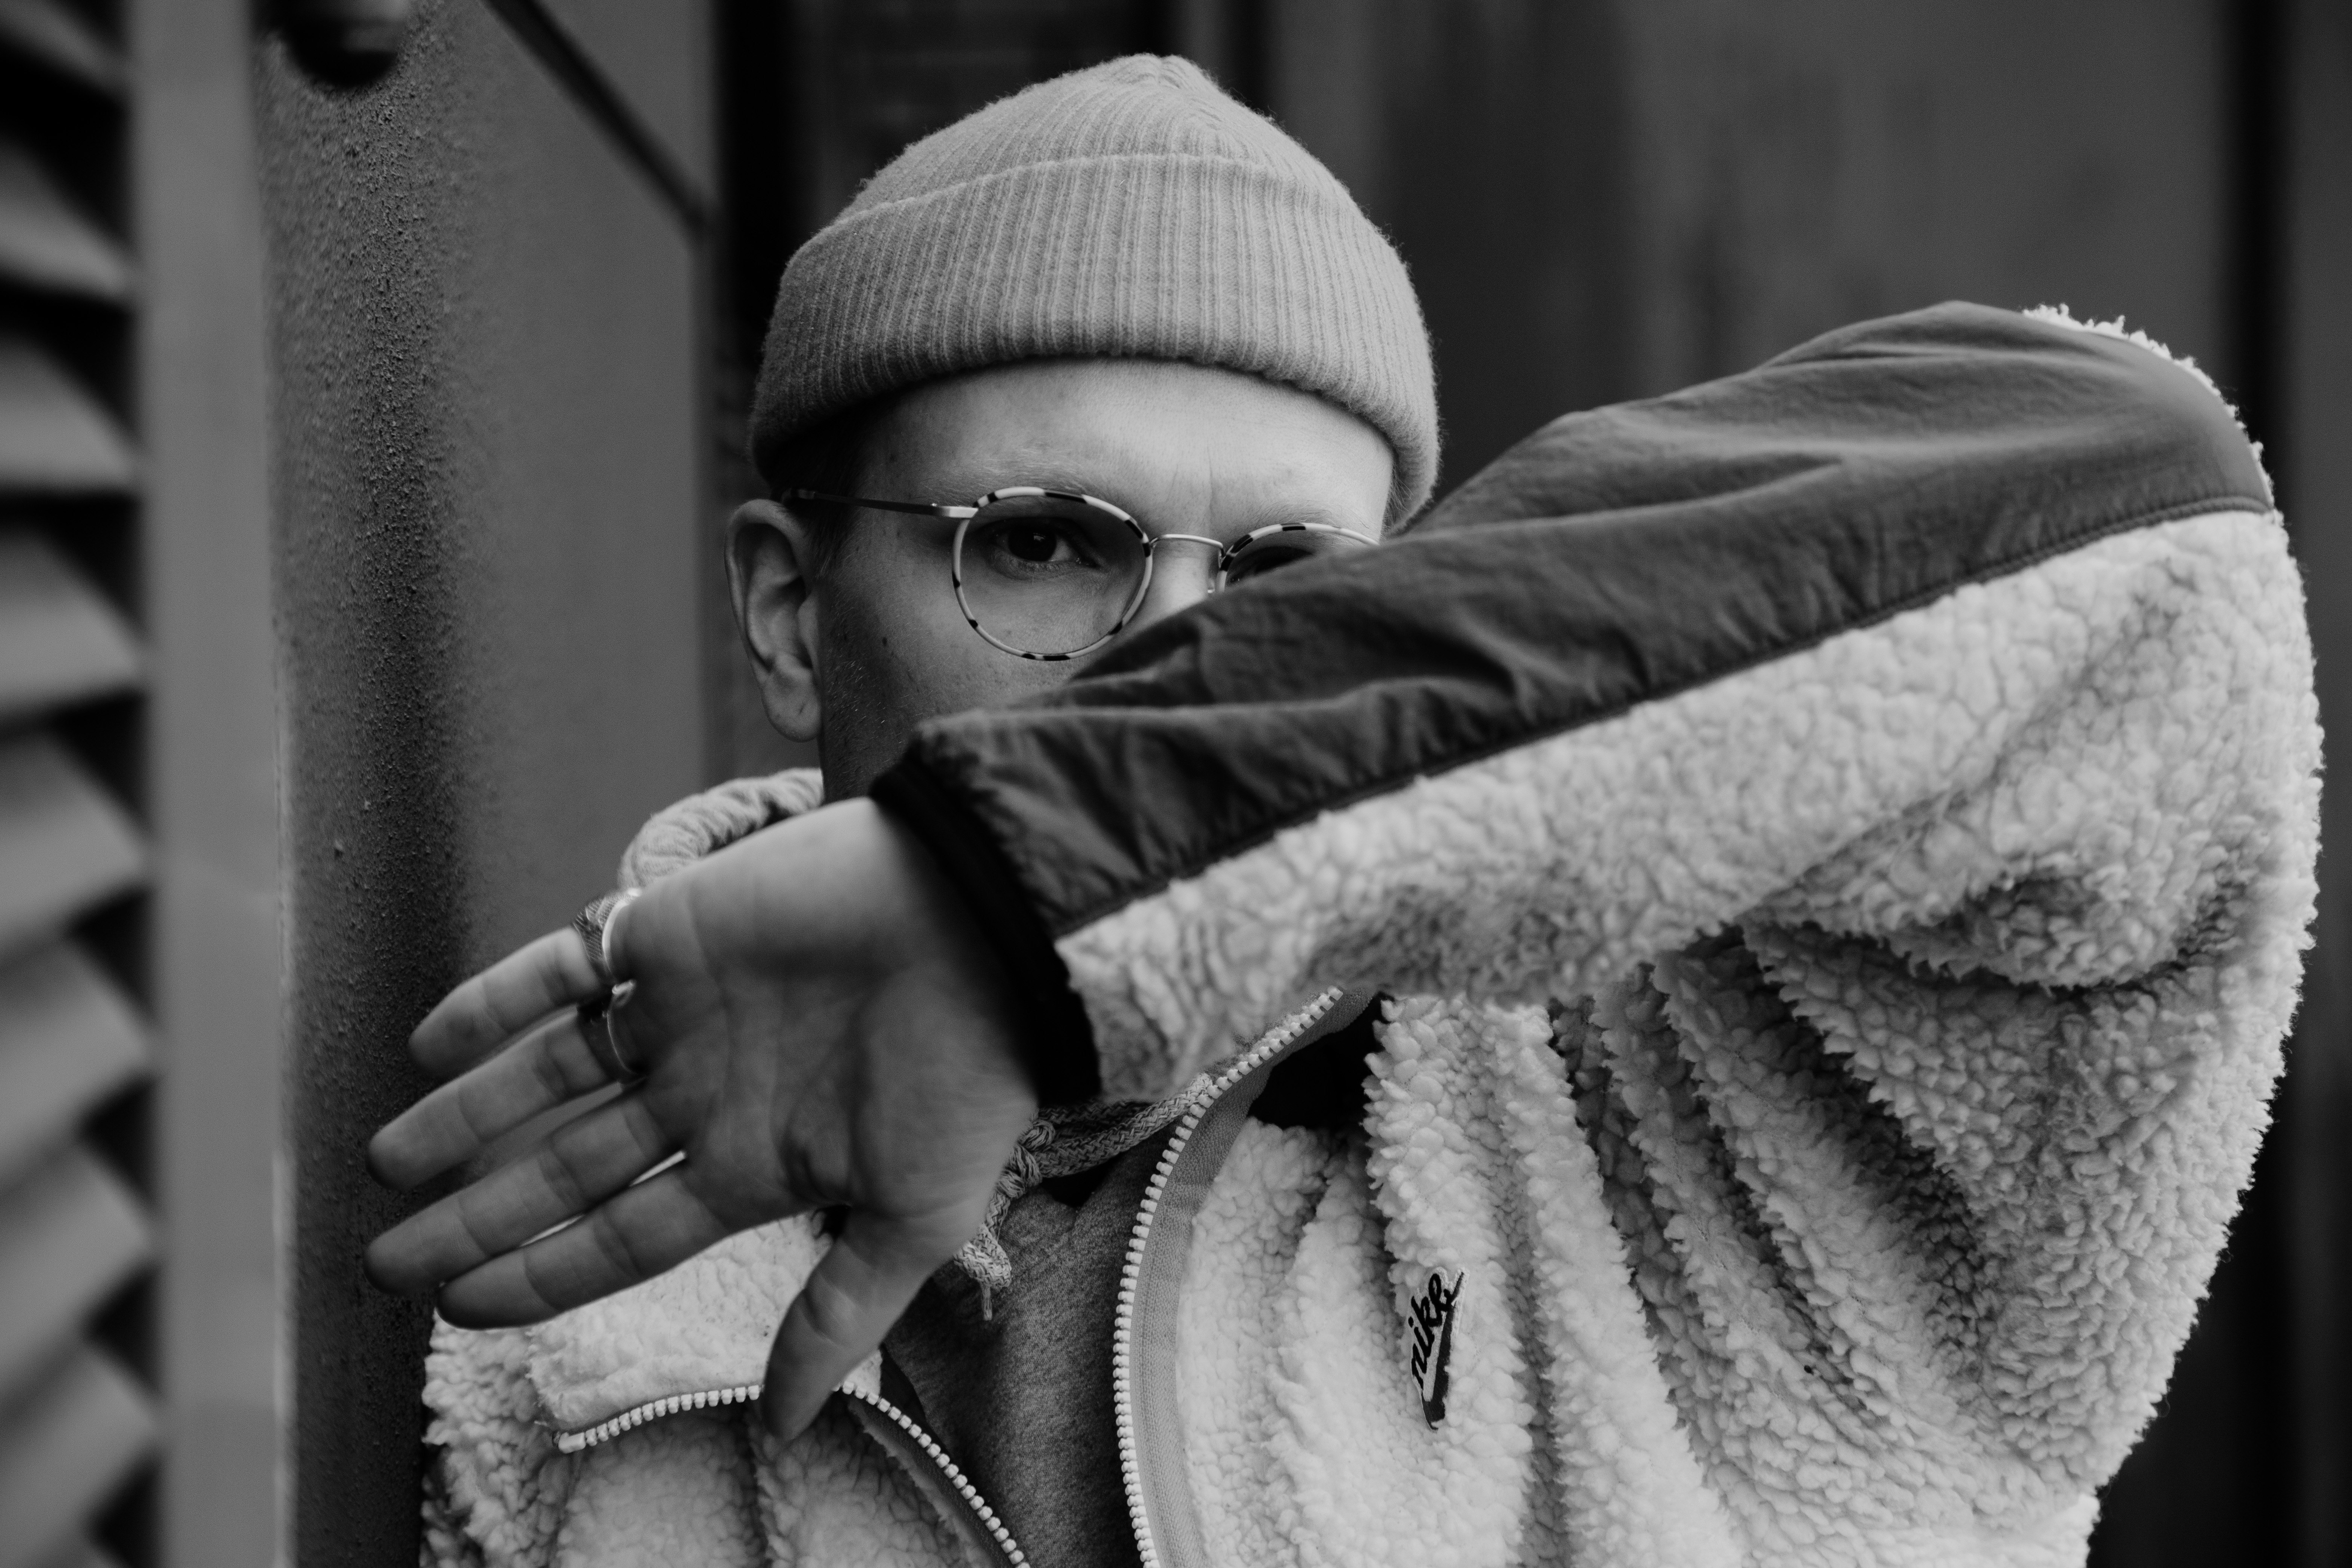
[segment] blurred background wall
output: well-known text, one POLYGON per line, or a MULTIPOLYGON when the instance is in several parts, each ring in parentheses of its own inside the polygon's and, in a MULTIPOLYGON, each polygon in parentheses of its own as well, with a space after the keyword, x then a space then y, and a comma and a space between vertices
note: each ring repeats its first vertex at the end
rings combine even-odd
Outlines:
MULTIPOLYGON (((395 74, 367 91, 325 92, 280 49, 265 51, 254 83, 269 300, 289 945, 289 1073, 295 1540, 300 1563, 388 1562, 414 1532, 425 1308, 373 1291, 355 1273, 365 1241, 412 1205, 375 1185, 361 1163, 368 1134, 424 1087, 401 1049, 406 1029, 457 980, 565 920, 612 879, 618 850, 650 812, 704 779, 698 575, 709 552, 702 213, 646 175, 511 23, 478 2, 422 7, 395 74)), ((578 0, 545 13, 599 60, 680 191, 707 185, 712 140, 706 8, 578 0)))
MULTIPOLYGON (((1026 82, 1139 47, 1188 53, 1323 155, 1398 242, 1421 289, 1436 343, 1451 484, 1553 415, 1739 369, 1843 321, 1955 297, 2126 318, 2211 369, 2264 445, 2310 584, 2326 720, 2352 725, 2352 8, 2334 0, 0 0, 0 1563, 413 1563, 425 1316, 365 1287, 358 1247, 400 1209, 362 1169, 365 1134, 417 1090, 402 1040, 440 990, 598 891, 638 817, 704 781, 807 759, 767 732, 736 655, 717 567, 719 523, 755 483, 741 456, 741 420, 773 281, 790 252, 906 142, 1026 82)), ((2343 1348, 2352 1209, 2352 876, 2334 852, 2279 1124, 2164 1411, 2108 1493, 2094 1560, 2141 1568, 2219 1559, 2330 1568, 2352 1560, 2352 1374, 2343 1348)), ((2352 844, 2338 791, 2326 842, 2352 844)))

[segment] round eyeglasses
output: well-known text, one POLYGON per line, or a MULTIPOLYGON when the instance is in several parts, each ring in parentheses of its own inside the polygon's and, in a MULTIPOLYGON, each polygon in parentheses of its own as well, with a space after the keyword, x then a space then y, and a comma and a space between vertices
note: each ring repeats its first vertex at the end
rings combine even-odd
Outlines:
POLYGON ((1184 533, 1152 534, 1118 505, 1092 495, 1027 486, 994 489, 970 505, 881 500, 793 489, 782 499, 956 520, 950 575, 958 603, 971 628, 994 647, 1021 658, 1046 662, 1077 658, 1104 646, 1131 621, 1148 595, 1159 546, 1179 542, 1204 545, 1217 552, 1212 593, 1304 560, 1373 546, 1375 539, 1335 524, 1284 521, 1255 530, 1231 542, 1184 533))

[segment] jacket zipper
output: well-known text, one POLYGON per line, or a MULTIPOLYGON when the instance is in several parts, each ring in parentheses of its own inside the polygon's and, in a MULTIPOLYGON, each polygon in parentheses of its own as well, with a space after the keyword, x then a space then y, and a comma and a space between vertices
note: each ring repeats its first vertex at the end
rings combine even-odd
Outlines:
MULTIPOLYGON (((1141 1202, 1124 1263, 1113 1340, 1114 1403, 1120 1466, 1135 1538, 1143 1568, 1162 1568, 1141 1489, 1139 1438, 1132 1395, 1132 1347, 1139 1279, 1157 1213, 1185 1148, 1228 1092, 1287 1048, 1331 1012, 1344 993, 1332 987, 1232 1063, 1177 1121, 1141 1202)), ((875 1411, 929 1461, 951 1495, 961 1502, 971 1523, 993 1542, 1010 1568, 1028 1568, 1025 1555, 996 1513, 936 1440, 899 1406, 879 1394, 843 1387, 838 1391, 875 1411)), ((764 1384, 751 1383, 667 1396, 641 1405, 582 1431, 554 1435, 558 1451, 570 1455, 605 1442, 648 1422, 685 1412, 748 1403, 758 1399, 764 1384)))
POLYGON ((647 1422, 692 1410, 745 1403, 757 1399, 763 1384, 755 1383, 667 1396, 627 1410, 600 1424, 576 1433, 556 1433, 555 1441, 560 1453, 574 1454, 610 1439, 647 1422))
POLYGON ((961 1502, 970 1527, 975 1527, 996 1549, 1007 1568, 1028 1568, 1026 1557, 997 1514, 936 1440, 899 1406, 884 1396, 845 1387, 837 1391, 872 1408, 928 1458, 953 1497, 961 1502))
POLYGON ((1200 1100, 1180 1117, 1156 1166, 1139 1209, 1122 1273, 1113 1339, 1113 1386, 1116 1426, 1122 1477, 1141 1568, 1164 1568, 1144 1492, 1141 1447, 1134 1399, 1136 1313, 1140 1295, 1140 1280, 1155 1220, 1183 1153, 1208 1118, 1233 1089, 1288 1048, 1332 1011, 1344 994, 1335 987, 1317 997, 1307 1007, 1265 1037, 1218 1077, 1200 1100))
MULTIPOLYGON (((898 1405, 882 1395, 843 1386, 837 1392, 867 1406, 903 1436, 934 1467, 949 1492, 961 1502, 974 1526, 993 1543, 1009 1568, 1027 1568, 1027 1559, 1008 1529, 941 1446, 898 1405)), ((754 1383, 674 1395, 644 1404, 578 1433, 558 1433, 555 1439, 558 1450, 570 1455, 601 1444, 648 1422, 693 1410, 750 1403, 758 1399, 763 1385, 754 1383)))

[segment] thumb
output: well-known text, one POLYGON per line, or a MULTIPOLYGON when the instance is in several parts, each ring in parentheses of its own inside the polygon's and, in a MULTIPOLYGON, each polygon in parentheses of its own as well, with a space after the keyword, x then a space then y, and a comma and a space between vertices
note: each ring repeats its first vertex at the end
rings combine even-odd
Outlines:
POLYGON ((762 1421, 782 1442, 793 1439, 813 1422, 827 1398, 854 1368, 874 1352, 929 1275, 952 1256, 963 1237, 942 1235, 950 1228, 854 1211, 789 1308, 772 1342, 761 1404, 762 1421))

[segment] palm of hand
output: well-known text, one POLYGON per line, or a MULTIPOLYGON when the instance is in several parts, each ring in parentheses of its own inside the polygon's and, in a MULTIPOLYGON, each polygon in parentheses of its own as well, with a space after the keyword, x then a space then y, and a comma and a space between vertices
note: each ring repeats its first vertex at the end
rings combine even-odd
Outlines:
MULTIPOLYGON (((627 911, 618 963, 637 984, 621 1026, 648 1069, 645 1083, 377 1239, 368 1259, 378 1282, 412 1292, 439 1285, 443 1314, 464 1325, 534 1321, 651 1277, 737 1230, 817 1207, 845 1210, 839 1236, 779 1328, 763 1403, 779 1431, 804 1426, 833 1385, 877 1344, 923 1280, 979 1227, 995 1179, 1035 1103, 1012 1044, 1012 1001, 968 918, 917 847, 868 804, 855 801, 766 830, 658 884, 627 911), (678 1151, 683 1162, 646 1180, 643 1173, 678 1151)), ((459 988, 420 1026, 411 1045, 423 1062, 457 1077, 379 1133, 371 1152, 380 1175, 404 1187, 460 1163, 506 1130, 604 1082, 570 1011, 542 1016, 593 992, 583 946, 568 931, 541 940, 459 988)))

